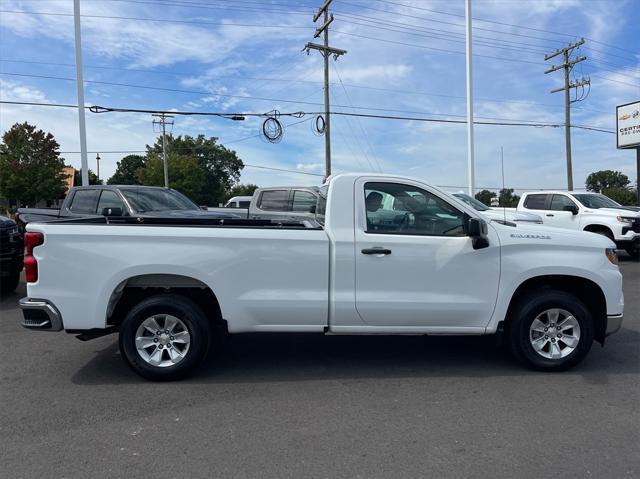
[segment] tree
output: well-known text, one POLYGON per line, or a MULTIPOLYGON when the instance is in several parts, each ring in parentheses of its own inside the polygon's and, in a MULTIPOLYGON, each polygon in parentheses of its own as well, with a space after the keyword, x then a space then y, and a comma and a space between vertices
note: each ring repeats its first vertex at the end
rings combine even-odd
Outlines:
POLYGON ((602 193, 613 200, 622 205, 631 206, 635 205, 637 197, 636 195, 636 191, 628 188, 615 187, 603 189, 602 193))
POLYGON ((585 185, 588 191, 596 192, 600 193, 607 189, 614 188, 627 188, 630 183, 629 178, 624 174, 620 172, 611 170, 602 170, 592 173, 587 177, 585 185))
POLYGON ((3 134, 0 146, 0 197, 17 201, 23 204, 34 204, 42 200, 52 200, 62 197, 66 190, 65 175, 63 171, 64 161, 59 154, 59 145, 51 133, 47 133, 25 122, 15 124, 3 134))
POLYGON ((516 207, 520 199, 520 197, 514 194, 514 189, 501 189, 499 195, 499 207, 516 207))
POLYGON ((237 184, 231 188, 228 192, 226 196, 225 201, 227 201, 231 198, 237 196, 252 196, 258 187, 257 185, 253 184, 237 184))
MULTIPOLYGON (((198 163, 197 159, 190 156, 182 155, 171 153, 168 159, 170 175, 170 186, 184 194, 198 204, 203 205, 208 204, 200 200, 206 181, 202 169, 198 163)), ((145 163, 145 168, 139 169, 136 174, 138 183, 151 186, 164 186, 164 166, 162 158, 156 154, 151 153, 145 163)))
MULTIPOLYGON (((238 181, 240 177, 240 172, 244 166, 242 160, 237 156, 236 152, 218 144, 216 137, 207 138, 203 135, 192 137, 188 135, 175 137, 168 135, 167 140, 167 148, 169 160, 169 176, 170 186, 179 189, 176 182, 177 176, 172 167, 172 162, 186 164, 184 158, 191 158, 196 163, 190 163, 193 167, 198 176, 198 181, 188 175, 190 179, 188 183, 189 193, 182 191, 199 205, 215 205, 224 201, 228 192, 238 181)), ((154 145, 147 147, 147 161, 143 169, 139 170, 136 175, 139 180, 146 179, 153 180, 155 184, 161 185, 165 184, 157 178, 158 167, 156 161, 152 162, 151 158, 161 158, 162 150, 162 139, 160 136, 154 145)), ((184 170, 181 174, 186 175, 184 170)))
POLYGON ((491 199, 497 197, 496 193, 485 189, 477 193, 476 192, 475 198, 483 203, 487 206, 491 206, 491 199))
MULTIPOLYGON (((88 173, 89 185, 102 185, 103 181, 98 179, 97 175, 89 168, 88 173)), ((74 186, 82 186, 82 169, 76 169, 74 175, 74 186)))
POLYGON ((127 155, 117 162, 117 167, 114 175, 106 183, 110 185, 132 185, 139 184, 139 181, 136 176, 137 171, 144 167, 146 159, 144 156, 138 155, 127 155))

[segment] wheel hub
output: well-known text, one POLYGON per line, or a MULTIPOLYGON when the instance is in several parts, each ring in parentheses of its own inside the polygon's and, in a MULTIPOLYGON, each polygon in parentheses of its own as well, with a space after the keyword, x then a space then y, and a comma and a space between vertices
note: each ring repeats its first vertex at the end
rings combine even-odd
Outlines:
POLYGON ((558 308, 554 308, 543 311, 533 321, 530 327, 529 337, 531 345, 536 353, 547 359, 561 359, 572 353, 578 346, 580 339, 580 326, 577 320, 569 311, 558 308))
POLYGON ((138 328, 135 339, 136 349, 140 357, 149 364, 158 367, 168 367, 180 363, 187 355, 190 344, 190 334, 188 328, 182 320, 174 316, 166 314, 160 314, 145 319, 138 328))

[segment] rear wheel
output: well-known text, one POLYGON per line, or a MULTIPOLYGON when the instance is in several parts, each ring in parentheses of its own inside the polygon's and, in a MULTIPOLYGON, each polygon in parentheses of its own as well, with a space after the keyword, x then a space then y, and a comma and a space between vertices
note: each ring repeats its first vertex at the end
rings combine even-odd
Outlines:
POLYGON ((161 294, 144 300, 131 309, 121 325, 119 339, 120 351, 127 363, 136 373, 150 380, 161 381, 175 380, 185 377, 193 372, 206 356, 212 332, 209 320, 200 308, 188 298, 171 294, 161 294))
POLYGON ((516 358, 533 369, 548 371, 560 371, 568 369, 582 361, 589 351, 593 343, 594 329, 592 316, 583 303, 571 294, 558 291, 546 291, 528 296, 521 301, 510 324, 510 349, 516 358))

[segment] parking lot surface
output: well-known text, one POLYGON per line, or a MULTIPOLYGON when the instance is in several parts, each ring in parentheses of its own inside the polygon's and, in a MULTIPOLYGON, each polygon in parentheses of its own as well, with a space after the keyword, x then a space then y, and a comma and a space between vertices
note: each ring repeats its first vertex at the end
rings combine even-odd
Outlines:
POLYGON ((2 334, 0 378, 0 476, 9 478, 102 477, 196 478, 231 477, 327 477, 416 477, 479 478, 514 477, 613 478, 640 477, 640 264, 621 257, 626 303, 624 328, 608 339, 604 348, 596 343, 584 363, 566 373, 538 373, 523 369, 489 337, 353 337, 302 335, 240 335, 232 338, 192 379, 173 383, 151 383, 133 374, 120 358, 115 334, 84 343, 65 333, 30 332, 21 328, 17 300, 26 294, 24 285, 0 302, 2 334))

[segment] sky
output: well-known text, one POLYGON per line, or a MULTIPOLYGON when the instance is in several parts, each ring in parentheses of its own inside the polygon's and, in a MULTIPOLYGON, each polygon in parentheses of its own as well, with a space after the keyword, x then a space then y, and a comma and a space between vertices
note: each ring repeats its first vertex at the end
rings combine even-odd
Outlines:
MULTIPOLYGON (((207 116, 175 116, 171 134, 215 136, 246 163, 240 181, 264 186, 321 184, 324 167, 324 138, 315 131, 316 113, 323 110, 323 69, 321 53, 301 51, 307 42, 315 42, 313 16, 322 0, 80 0, 86 105, 133 109, 236 113, 282 112, 279 121, 285 126, 282 141, 272 145, 260 134, 264 118, 248 116, 244 122, 207 116), (295 112, 307 113, 300 118, 283 115, 295 112)), ((545 55, 585 37, 585 43, 571 55, 588 57, 572 69, 571 80, 590 79, 592 88, 572 93, 587 97, 572 105, 572 123, 607 131, 572 129, 574 186, 582 189, 587 174, 602 169, 620 170, 635 181, 635 151, 616 149, 614 106, 640 100, 640 0, 472 0, 474 117, 478 121, 564 124, 564 94, 549 92, 564 85, 562 72, 543 73, 561 59, 544 60, 545 55)), ((464 0, 333 0, 330 45, 348 52, 329 64, 331 111, 373 115, 466 121, 464 0)), ((331 115, 332 173, 349 171, 403 174, 456 191, 467 187, 467 127, 465 123, 432 122, 331 115)), ((0 100, 77 105, 72 0, 0 0, 0 100)), ((504 185, 518 190, 548 188, 567 189, 564 127, 474 125, 476 189, 502 187, 501 148, 504 153, 504 185)), ((109 178, 126 152, 142 151, 159 136, 150 113, 86 113, 89 168, 96 171, 96 153, 100 154, 100 178, 109 178)), ((80 167, 77 109, 0 104, 0 132, 23 120, 55 135, 66 163, 80 167)))

